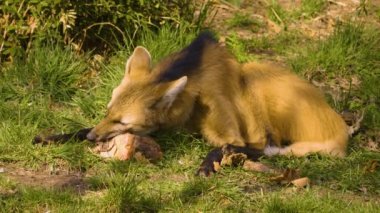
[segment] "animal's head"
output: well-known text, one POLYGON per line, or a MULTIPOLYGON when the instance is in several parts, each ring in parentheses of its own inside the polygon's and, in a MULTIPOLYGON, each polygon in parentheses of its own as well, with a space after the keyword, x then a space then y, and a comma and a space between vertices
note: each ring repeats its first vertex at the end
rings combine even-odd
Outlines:
POLYGON ((107 105, 108 110, 104 119, 99 122, 86 137, 91 140, 103 141, 113 137, 127 132, 140 135, 146 135, 158 129, 165 120, 169 111, 177 97, 184 89, 187 83, 187 77, 184 76, 175 80, 162 82, 157 82, 156 77, 152 71, 152 66, 151 57, 148 51, 142 47, 137 47, 126 63, 125 75, 120 85, 113 90, 111 101, 107 105))

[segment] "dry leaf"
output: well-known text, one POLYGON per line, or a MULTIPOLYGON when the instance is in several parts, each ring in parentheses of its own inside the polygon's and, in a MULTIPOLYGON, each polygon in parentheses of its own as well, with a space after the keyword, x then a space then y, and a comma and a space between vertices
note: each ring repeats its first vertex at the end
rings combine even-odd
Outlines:
POLYGON ((368 173, 373 173, 377 170, 379 166, 379 162, 376 160, 370 160, 365 167, 364 171, 368 173))
POLYGON ((291 182, 295 187, 300 188, 304 188, 306 186, 310 185, 310 179, 307 177, 302 177, 304 178, 299 178, 292 181, 291 182))
POLYGON ((378 145, 378 143, 377 143, 373 140, 372 139, 371 137, 365 147, 369 150, 372 151, 378 152, 380 151, 378 145))
POLYGON ((227 37, 222 36, 220 37, 218 42, 223 46, 225 46, 226 38, 227 37))
POLYGON ((353 112, 345 110, 346 111, 341 112, 341 115, 344 120, 348 126, 349 129, 348 130, 350 136, 351 136, 357 132, 358 132, 361 127, 361 124, 364 118, 364 113, 363 111, 359 112, 360 111, 354 112, 353 112))
POLYGON ((287 169, 281 174, 270 178, 271 181, 277 182, 281 184, 288 184, 292 181, 296 179, 300 178, 299 171, 300 170, 291 169, 287 169))
POLYGON ((300 172, 299 170, 291 169, 286 169, 283 173, 277 176, 270 178, 271 181, 274 181, 283 185, 287 185, 291 184, 295 186, 297 188, 303 188, 306 186, 310 185, 310 179, 307 177, 300 177, 300 172))
POLYGON ((33 17, 32 16, 28 18, 28 22, 27 20, 29 26, 28 33, 33 34, 35 30, 37 27, 37 20, 33 17))
POLYGON ((369 193, 368 192, 368 189, 367 188, 363 186, 364 187, 360 187, 359 190, 365 194, 369 193))
POLYGON ((261 172, 272 172, 272 169, 262 163, 258 162, 255 162, 250 160, 246 160, 243 165, 243 167, 245 170, 261 172))

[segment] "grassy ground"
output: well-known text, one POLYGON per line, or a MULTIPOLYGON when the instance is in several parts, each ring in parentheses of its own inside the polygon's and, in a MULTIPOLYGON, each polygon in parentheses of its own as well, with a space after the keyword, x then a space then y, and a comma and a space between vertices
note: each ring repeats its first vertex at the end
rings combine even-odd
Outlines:
MULTIPOLYGON (((285 169, 299 170, 300 175, 311 178, 311 186, 301 189, 271 181, 272 174, 246 171, 241 168, 226 168, 211 178, 195 178, 194 174, 202 159, 211 148, 202 139, 180 132, 162 132, 155 135, 164 152, 164 159, 156 164, 148 164, 132 160, 128 162, 105 161, 87 151, 91 143, 78 143, 74 141, 61 145, 36 146, 31 144, 32 138, 41 132, 69 132, 82 127, 92 126, 102 118, 112 90, 119 82, 123 73, 124 63, 132 48, 127 46, 104 60, 101 56, 79 55, 53 44, 41 44, 31 52, 27 60, 20 59, 11 66, 2 69, 0 76, 0 167, 4 170, 0 174, 0 212, 75 212, 265 212, 380 212, 380 170, 379 136, 380 124, 379 93, 380 69, 380 29, 355 23, 345 23, 337 27, 332 35, 322 40, 306 37, 298 30, 288 30, 275 35, 244 39, 234 34, 226 36, 226 44, 239 61, 258 60, 268 60, 280 62, 282 66, 288 66, 302 77, 317 81, 326 92, 332 106, 339 111, 346 109, 353 111, 365 110, 365 116, 359 133, 350 141, 348 156, 341 160, 313 154, 305 158, 284 157, 264 158, 260 160, 278 170, 285 169), (59 184, 50 182, 51 178, 61 180, 59 184), (68 174, 76 175, 68 178, 68 174)), ((156 60, 188 44, 197 34, 185 27, 177 29, 165 27, 157 33, 147 32, 137 44, 147 47, 156 60)), ((243 15, 226 21, 231 28, 257 24, 243 15)), ((323 4, 311 6, 305 1, 308 16, 314 16, 315 10, 323 10, 323 4)), ((296 11, 290 18, 299 19, 296 11)))

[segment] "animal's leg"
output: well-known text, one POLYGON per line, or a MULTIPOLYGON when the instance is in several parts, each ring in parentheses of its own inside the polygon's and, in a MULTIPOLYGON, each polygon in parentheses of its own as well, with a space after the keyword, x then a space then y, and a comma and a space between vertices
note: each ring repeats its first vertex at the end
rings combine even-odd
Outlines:
POLYGON ((257 160, 262 156, 264 155, 263 151, 246 147, 242 147, 231 145, 225 145, 225 146, 213 149, 212 151, 208 153, 206 157, 202 163, 196 174, 198 175, 209 176, 214 173, 216 172, 214 163, 215 164, 216 163, 220 164, 224 155, 236 154, 240 153, 246 155, 248 159, 256 161, 257 160))
POLYGON ((207 140, 210 144, 216 147, 220 147, 224 145, 229 144, 237 146, 245 146, 245 142, 241 134, 239 124, 238 118, 235 114, 231 107, 228 106, 230 102, 226 102, 224 107, 219 104, 210 103, 209 109, 213 109, 206 114, 204 118, 201 122, 201 133, 207 140))
POLYGON ((196 175, 209 176, 214 173, 216 172, 214 165, 214 163, 220 163, 223 157, 223 154, 221 146, 210 151, 205 158, 202 163, 196 174, 196 175))
POLYGON ((270 146, 266 147, 264 151, 265 155, 271 156, 276 155, 286 155, 303 156, 312 153, 317 153, 326 154, 339 157, 344 157, 345 155, 345 150, 342 148, 336 145, 337 144, 333 141, 329 141, 319 142, 308 141, 306 142, 298 142, 294 143, 289 146, 283 148, 270 146))
POLYGON ((208 142, 214 146, 219 147, 212 150, 206 157, 200 167, 197 173, 198 175, 201 174, 207 176, 215 172, 214 166, 214 162, 220 163, 223 157, 222 147, 226 145, 232 145, 236 147, 245 147, 246 145, 242 136, 241 136, 238 119, 233 110, 228 101, 222 101, 222 103, 226 103, 223 106, 210 101, 208 105, 211 110, 207 113, 202 121, 201 126, 201 132, 208 142))
POLYGON ((81 129, 78 131, 73 133, 63 134, 53 135, 45 137, 36 136, 33 140, 32 143, 35 144, 39 143, 46 144, 50 142, 63 143, 68 142, 66 141, 72 140, 83 141, 87 139, 87 134, 93 129, 91 128, 84 128, 86 129, 81 129))
POLYGON ((222 148, 223 154, 229 155, 232 154, 237 154, 242 153, 240 154, 245 154, 249 160, 257 161, 260 157, 264 156, 264 154, 263 150, 256 149, 248 147, 241 147, 230 145, 227 145, 222 148))

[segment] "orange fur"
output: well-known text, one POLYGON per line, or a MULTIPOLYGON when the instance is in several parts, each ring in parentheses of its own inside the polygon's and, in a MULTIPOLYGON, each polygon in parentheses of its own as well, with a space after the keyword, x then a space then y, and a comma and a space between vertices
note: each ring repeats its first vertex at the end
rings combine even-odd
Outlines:
POLYGON ((150 55, 143 47, 137 47, 127 63, 125 76, 122 82, 114 91, 108 107, 108 114, 89 134, 89 138, 103 139, 127 132, 144 135, 163 128, 173 128, 183 126, 201 133, 207 140, 211 144, 218 147, 228 144, 239 146, 247 146, 265 151, 268 155, 277 154, 290 154, 301 156, 311 152, 319 152, 339 156, 345 156, 348 135, 345 123, 335 111, 329 106, 320 92, 311 85, 294 74, 273 65, 252 62, 242 65, 236 62, 224 48, 215 43, 207 42, 200 59, 200 65, 194 73, 171 81, 157 82, 157 78, 175 61, 181 59, 181 53, 176 53, 166 58, 151 69, 150 55), (269 137, 277 147, 265 149, 270 143, 269 137), (290 141, 290 146, 283 148, 283 141, 290 141))

